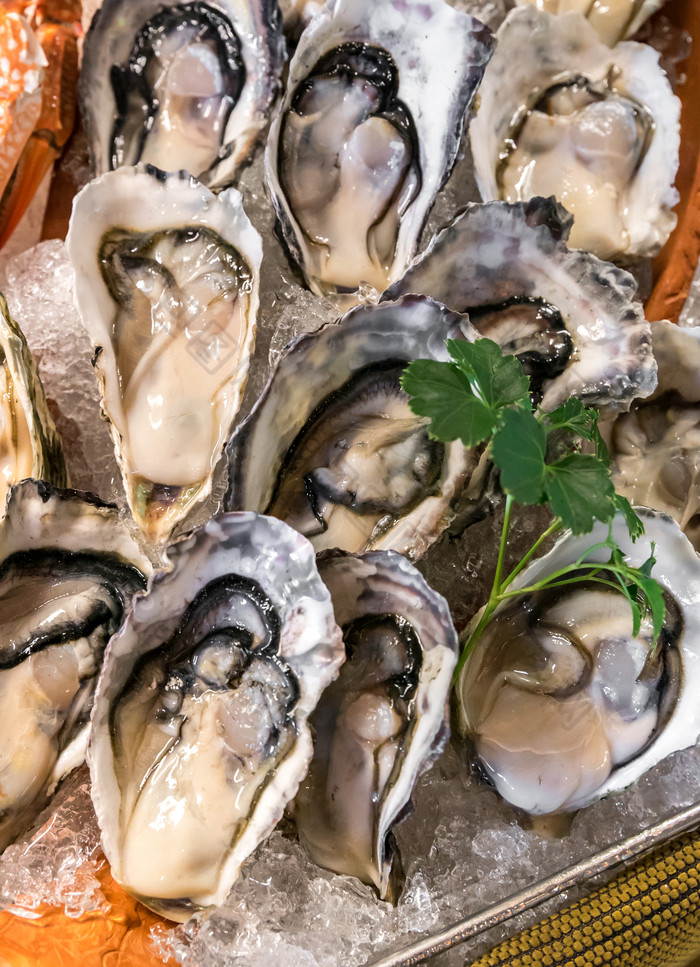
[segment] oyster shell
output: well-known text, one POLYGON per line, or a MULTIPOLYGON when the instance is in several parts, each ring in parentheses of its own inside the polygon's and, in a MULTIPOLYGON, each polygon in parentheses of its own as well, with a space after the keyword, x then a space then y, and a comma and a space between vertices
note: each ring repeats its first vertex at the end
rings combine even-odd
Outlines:
POLYGON ((620 414, 610 430, 610 446, 613 459, 613 479, 617 491, 635 503, 645 505, 668 514, 677 521, 696 549, 700 551, 700 331, 692 329, 685 330, 662 320, 652 325, 652 345, 658 364, 659 387, 648 400, 634 404, 628 414, 620 414))
POLYGON ((12 485, 25 478, 31 477, 44 480, 58 487, 67 487, 68 479, 61 441, 48 408, 40 378, 20 328, 12 319, 5 298, 0 294, 0 517, 4 511, 7 496, 12 485))
POLYGON ((240 404, 254 342, 262 245, 260 238, 244 213, 239 192, 231 188, 215 196, 183 172, 166 174, 153 168, 119 169, 89 183, 76 197, 67 244, 76 273, 76 304, 95 348, 95 366, 105 414, 108 418, 130 508, 143 533, 155 543, 165 541, 193 506, 210 494, 214 469, 240 404))
POLYGON ((30 826, 61 778, 83 761, 93 695, 107 640, 119 624, 130 595, 143 589, 152 569, 115 509, 92 495, 56 489, 41 481, 25 480, 11 489, 5 518, 0 524, 0 700, 6 712, 0 724, 0 850, 30 826))
POLYGON ((310 720, 314 736, 314 758, 294 802, 293 814, 302 844, 315 862, 336 872, 353 875, 376 888, 381 898, 396 901, 403 885, 403 872, 390 828, 406 813, 416 778, 429 767, 440 752, 447 737, 447 700, 459 643, 445 600, 433 591, 415 568, 395 552, 372 552, 359 557, 330 550, 317 558, 321 577, 331 593, 336 619, 343 629, 347 659, 337 680, 327 688, 310 720))
POLYGON ((222 903, 247 855, 271 832, 307 769, 313 751, 307 718, 344 658, 341 633, 334 620, 329 593, 319 579, 311 544, 280 521, 253 514, 230 514, 217 517, 168 550, 172 570, 156 576, 147 595, 137 600, 124 625, 111 641, 96 695, 89 753, 93 799, 111 872, 120 884, 156 912, 175 920, 186 920, 197 908, 222 903))
MULTIPOLYGON (((613 536, 628 560, 639 567, 653 550, 657 560, 653 573, 665 590, 667 614, 658 649, 651 651, 651 622, 644 618, 639 635, 633 636, 630 606, 621 594, 598 586, 563 587, 518 598, 510 607, 499 608, 464 667, 455 690, 460 731, 471 737, 482 766, 501 795, 515 806, 535 814, 573 811, 631 783, 667 755, 693 744, 700 733, 700 711, 695 683, 700 672, 700 560, 676 523, 662 514, 641 510, 647 534, 632 544, 623 519, 613 521, 613 536)), ((512 587, 526 587, 545 575, 582 559, 606 561, 607 550, 586 551, 607 537, 607 525, 597 525, 591 534, 580 537, 564 536, 552 551, 520 574, 512 587)))
POLYGON ((464 117, 492 51, 492 34, 482 23, 438 0, 392 0, 368 5, 362 0, 330 0, 305 29, 290 65, 287 91, 273 121, 265 155, 266 180, 285 243, 304 274, 309 287, 318 294, 354 292, 363 281, 381 291, 400 275, 415 251, 426 216, 456 159, 464 117))
POLYGON ((228 443, 229 488, 225 498, 225 508, 254 510, 280 517, 310 539, 317 551, 336 546, 346 550, 393 549, 418 558, 454 517, 455 506, 477 465, 477 453, 466 450, 459 441, 446 445, 430 440, 425 421, 409 411, 408 397, 399 387, 399 377, 408 361, 419 358, 447 359, 446 338, 475 338, 466 319, 423 297, 408 297, 396 303, 356 307, 336 323, 295 340, 278 365, 249 417, 240 425, 228 443))
POLYGON ((181 3, 176 0, 104 0, 86 36, 79 88, 80 105, 90 145, 94 174, 99 175, 121 166, 144 162, 169 171, 185 169, 207 186, 216 189, 231 182, 266 124, 286 55, 276 0, 212 0, 181 3))
POLYGON ((515 0, 518 6, 533 4, 540 10, 553 14, 563 14, 574 11, 582 13, 594 28, 602 41, 611 46, 636 33, 646 20, 663 5, 664 0, 515 0))
POLYGON ((628 409, 632 398, 649 396, 656 384, 656 366, 651 349, 650 329, 636 296, 636 283, 630 274, 585 252, 568 249, 566 242, 571 228, 571 217, 554 199, 534 198, 524 203, 469 204, 432 242, 425 254, 415 261, 402 278, 385 293, 382 299, 395 299, 408 292, 426 293, 458 312, 466 312, 479 334, 497 341, 506 352, 517 354, 531 378, 531 386, 545 409, 553 409, 574 394, 590 405, 612 404, 617 409, 628 409))
POLYGON ((678 221, 672 210, 680 196, 674 186, 680 146, 680 103, 659 63, 659 54, 649 45, 625 42, 612 49, 600 42, 592 26, 579 13, 556 17, 529 6, 511 11, 498 32, 498 49, 485 72, 480 91, 480 107, 469 131, 478 186, 483 200, 525 201, 534 196, 552 193, 575 216, 570 243, 606 259, 657 254, 678 221), (520 56, 523 49, 531 50, 531 57, 520 56))

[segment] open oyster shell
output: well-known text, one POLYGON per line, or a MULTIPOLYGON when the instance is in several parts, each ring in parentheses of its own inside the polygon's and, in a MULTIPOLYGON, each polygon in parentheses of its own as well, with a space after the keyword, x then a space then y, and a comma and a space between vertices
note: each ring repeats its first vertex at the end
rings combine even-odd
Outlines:
POLYGON ((286 55, 277 0, 215 0, 184 2, 176 0, 105 0, 93 20, 85 42, 79 89, 80 104, 90 146, 94 172, 98 175, 121 166, 144 162, 168 171, 187 170, 209 188, 219 188, 231 182, 266 124, 286 55))
POLYGON ((614 46, 621 40, 632 36, 646 21, 651 15, 663 5, 664 0, 515 0, 518 6, 529 4, 535 5, 537 9, 553 14, 564 14, 574 11, 582 13, 594 28, 602 41, 610 46, 614 46))
POLYGON ((290 66, 286 93, 271 126, 265 157, 266 179, 285 243, 302 270, 310 289, 318 293, 354 292, 363 281, 381 291, 402 272, 415 251, 426 216, 455 162, 465 114, 493 49, 492 34, 482 23, 438 0, 388 0, 367 5, 363 0, 330 0, 305 28, 290 66))
POLYGON ((453 519, 456 506, 477 465, 478 454, 457 442, 444 445, 429 438, 426 421, 410 412, 408 396, 400 389, 399 378, 407 362, 417 358, 447 359, 446 338, 476 338, 467 320, 430 299, 409 296, 395 303, 355 307, 338 322, 295 340, 279 363, 250 416, 240 424, 228 444, 229 488, 224 501, 227 509, 254 510, 282 518, 310 539, 317 551, 335 546, 352 552, 391 548, 418 558, 453 519))
MULTIPOLYGON (((667 755, 693 744, 700 733, 700 712, 696 683, 700 674, 700 559, 671 517, 641 509, 646 535, 633 544, 623 519, 615 518, 612 534, 628 560, 639 567, 653 551, 657 561, 652 574, 665 589, 667 614, 658 649, 651 651, 651 620, 643 619, 639 635, 632 634, 632 614, 626 599, 618 592, 592 585, 568 586, 528 595, 498 609, 462 670, 455 692, 459 730, 471 737, 483 768, 500 794, 512 804, 535 815, 576 810, 613 791, 625 788, 667 755)), ((610 554, 604 547, 588 555, 587 550, 606 539, 608 526, 600 524, 587 536, 564 536, 552 551, 523 571, 513 583, 513 589, 530 585, 545 575, 582 559, 605 562, 610 554)))
POLYGON ((58 487, 67 487, 68 479, 61 441, 47 406, 41 381, 21 330, 11 317, 4 297, 0 294, 0 517, 4 511, 6 499, 12 485, 27 477, 44 480, 58 487))
POLYGON ((219 458, 241 400, 254 343, 262 241, 243 211, 241 196, 234 188, 215 195, 183 172, 167 174, 148 167, 119 169, 89 183, 75 199, 67 246, 76 274, 76 303, 95 349, 95 366, 104 412, 108 419, 129 505, 140 528, 153 543, 164 542, 187 513, 211 492, 214 466, 219 458))
POLYGON ((25 480, 11 489, 5 518, 0 523, 0 702, 5 712, 0 723, 0 850, 30 826, 60 779, 84 760, 92 700, 107 640, 119 624, 132 593, 143 590, 152 568, 114 507, 104 504, 93 495, 56 489, 41 481, 25 480))
POLYGON ((222 903, 246 857, 273 829, 307 769, 313 750, 307 718, 344 659, 341 633, 334 620, 330 596, 319 577, 311 544, 282 522, 252 514, 222 514, 168 550, 172 570, 156 576, 147 595, 135 601, 133 610, 111 642, 96 694, 89 754, 93 797, 105 852, 116 880, 153 910, 178 921, 187 919, 197 908, 222 903))
POLYGON ((359 557, 331 550, 318 557, 319 572, 331 595, 337 622, 342 626, 347 657, 337 680, 327 688, 310 720, 314 736, 314 759, 294 801, 293 813, 302 843, 315 863, 337 872, 356 876, 376 888, 381 898, 397 902, 403 883, 403 871, 390 828, 407 812, 415 780, 433 763, 447 739, 447 700, 459 642, 445 600, 432 590, 415 568, 395 552, 371 552, 359 557))
POLYGON ((656 364, 651 350, 650 329, 636 296, 636 283, 630 274, 583 251, 570 250, 566 243, 571 227, 571 216, 553 199, 535 198, 525 203, 471 204, 434 238, 427 250, 382 297, 391 300, 412 291, 428 294, 456 311, 466 312, 480 335, 491 338, 520 359, 544 408, 553 409, 574 394, 590 405, 610 404, 617 409, 628 409, 632 398, 649 396, 656 384, 656 364))
POLYGON ((659 53, 649 46, 625 41, 612 49, 600 42, 592 26, 578 13, 557 17, 529 6, 511 11, 497 33, 498 49, 485 71, 477 114, 469 129, 477 183, 483 200, 525 201, 534 196, 553 193, 574 217, 570 245, 588 250, 603 258, 656 255, 678 221, 672 210, 681 196, 673 185, 678 167, 680 136, 680 103, 659 63, 659 53))
POLYGON ((658 387, 652 396, 633 405, 629 413, 619 415, 610 430, 610 447, 613 460, 613 479, 617 491, 634 503, 648 506, 668 514, 678 522, 696 549, 700 551, 700 329, 683 329, 664 320, 652 325, 652 346, 658 365, 658 387))

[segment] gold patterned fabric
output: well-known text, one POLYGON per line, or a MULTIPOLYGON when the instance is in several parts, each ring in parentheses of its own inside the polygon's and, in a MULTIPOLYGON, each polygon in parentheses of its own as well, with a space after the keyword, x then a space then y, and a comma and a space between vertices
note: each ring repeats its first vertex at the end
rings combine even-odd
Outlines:
POLYGON ((700 831, 686 835, 644 858, 604 887, 498 946, 474 962, 471 967, 595 967, 608 964, 616 967, 683 967, 700 954, 700 831))

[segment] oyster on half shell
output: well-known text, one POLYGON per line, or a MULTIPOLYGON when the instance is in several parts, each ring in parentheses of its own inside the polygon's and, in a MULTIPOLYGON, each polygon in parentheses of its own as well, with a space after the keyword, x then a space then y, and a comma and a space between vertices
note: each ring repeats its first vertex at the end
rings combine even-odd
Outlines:
POLYGON ((498 31, 498 48, 485 72, 480 91, 480 107, 469 129, 478 188, 484 200, 525 201, 534 196, 552 194, 575 217, 569 243, 606 259, 657 254, 678 221, 672 210, 680 198, 674 184, 679 161, 680 105, 659 62, 659 53, 646 44, 624 42, 611 49, 599 40, 592 26, 578 13, 557 17, 529 6, 512 10, 498 31))
POLYGON ((381 898, 396 902, 403 886, 402 864, 390 829, 407 812, 416 778, 432 764, 447 740, 447 700, 458 649, 458 639, 445 600, 431 589, 416 569, 395 552, 372 552, 359 556, 329 550, 318 557, 319 574, 331 593, 336 620, 342 627, 347 658, 336 681, 327 688, 310 720, 314 736, 314 758, 294 800, 293 814, 302 844, 315 862, 335 872, 353 875, 375 887, 381 898))
POLYGON ((0 517, 3 513, 8 493, 13 484, 30 477, 47 481, 57 487, 68 486, 68 478, 61 441, 48 408, 39 374, 29 351, 23 333, 11 317, 5 298, 0 294, 0 517))
POLYGON ((5 518, 0 523, 0 699, 4 712, 0 725, 0 850, 29 827, 61 778, 84 760, 92 700, 107 640, 120 623, 131 595, 144 589, 152 568, 114 507, 104 504, 93 495, 56 489, 41 481, 25 480, 11 489, 5 518))
POLYGON ((230 184, 267 122, 272 103, 276 95, 285 54, 280 15, 276 0, 195 0, 105 0, 93 20, 85 42, 79 89, 81 109, 88 135, 95 174, 143 162, 168 171, 186 170, 212 189, 230 184))
POLYGON ((282 522, 254 514, 227 514, 216 518, 167 550, 172 569, 155 577, 147 595, 137 599, 122 628, 111 640, 96 696, 90 744, 91 791, 111 872, 120 884, 156 912, 175 920, 185 920, 198 908, 222 903, 245 859, 277 824, 313 756, 307 718, 344 659, 341 632, 334 620, 330 595, 319 577, 311 544, 282 522))
POLYGON ((272 123, 265 156, 266 179, 284 240, 312 290, 319 294, 355 292, 363 281, 381 291, 400 274, 414 254, 425 219, 456 159, 464 118, 492 51, 492 34, 482 23, 438 0, 381 0, 367 5, 363 0, 329 0, 303 32, 291 63, 286 93, 272 123))
POLYGON ((536 401, 550 411, 574 394, 588 405, 610 404, 614 409, 627 410, 633 398, 647 397, 656 385, 656 365, 651 349, 650 328, 636 294, 636 282, 630 274, 587 253, 566 247, 573 219, 553 198, 534 198, 525 203, 471 204, 435 237, 426 251, 383 296, 385 300, 420 291, 459 312, 468 312, 470 321, 479 334, 498 342, 504 352, 518 356, 529 376, 536 401))
POLYGON ((478 454, 457 441, 446 445, 430 439, 425 420, 413 414, 398 380, 408 362, 417 358, 447 359, 446 338, 476 338, 466 318, 427 298, 409 296, 395 303, 356 307, 336 323, 295 340, 274 371, 267 386, 248 418, 239 426, 226 447, 229 461, 229 489, 224 500, 227 509, 255 510, 281 518, 309 538, 317 551, 335 546, 353 552, 392 548, 417 559, 455 516, 455 508, 477 467, 478 454))
POLYGON ((537 9, 553 14, 564 14, 574 11, 582 13, 594 28, 602 41, 611 46, 632 35, 645 23, 648 18, 662 6, 665 0, 515 0, 518 6, 529 4, 535 5, 537 9))
POLYGON ((617 491, 636 504, 642 504, 671 515, 678 522, 696 549, 700 551, 700 329, 683 329, 663 320, 652 325, 652 345, 658 365, 658 388, 647 400, 635 402, 628 413, 620 414, 610 428, 610 445, 614 483, 617 491))
MULTIPOLYGON (((524 596, 498 608, 460 673, 455 695, 460 730, 471 738, 482 766, 500 794, 513 805, 533 814, 571 812, 613 791, 625 788, 667 755, 693 744, 700 733, 700 705, 697 700, 697 684, 700 673, 700 559, 673 519, 642 508, 645 536, 632 543, 623 518, 613 521, 613 537, 629 561, 639 567, 653 551, 657 561, 652 574, 665 590, 666 618, 657 647, 653 649, 651 621, 645 616, 638 634, 633 633, 631 609, 622 593, 591 583, 553 588, 524 596)), ((553 550, 519 574, 512 587, 527 587, 545 575, 581 560, 606 561, 610 552, 597 543, 606 540, 608 525, 597 524, 592 533, 580 537, 564 536, 553 550)))
POLYGON ((213 473, 241 401, 254 341, 258 300, 258 277, 262 254, 262 241, 243 211, 241 195, 231 188, 216 196, 183 172, 166 174, 150 167, 121 168, 89 183, 76 197, 67 242, 68 252, 76 272, 76 302, 95 349, 95 366, 105 414, 108 418, 129 505, 140 528, 153 543, 164 542, 193 506, 210 494, 213 473))

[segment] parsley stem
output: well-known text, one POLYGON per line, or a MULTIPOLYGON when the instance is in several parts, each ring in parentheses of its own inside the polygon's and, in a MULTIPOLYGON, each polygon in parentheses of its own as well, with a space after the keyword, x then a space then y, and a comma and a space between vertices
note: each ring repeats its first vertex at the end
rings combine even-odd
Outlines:
POLYGON ((555 518, 551 525, 540 535, 518 564, 505 579, 501 584, 502 589, 506 589, 523 569, 537 552, 544 541, 561 530, 563 526, 560 518, 555 518))
POLYGON ((510 526, 510 520, 513 503, 513 498, 509 493, 506 496, 503 522, 498 556, 492 588, 491 596, 500 594, 501 588, 501 581, 503 570, 508 539, 508 534, 510 526))

